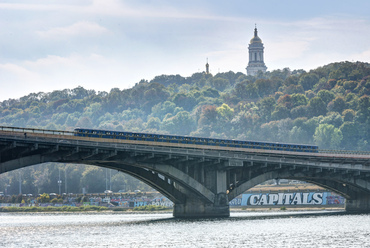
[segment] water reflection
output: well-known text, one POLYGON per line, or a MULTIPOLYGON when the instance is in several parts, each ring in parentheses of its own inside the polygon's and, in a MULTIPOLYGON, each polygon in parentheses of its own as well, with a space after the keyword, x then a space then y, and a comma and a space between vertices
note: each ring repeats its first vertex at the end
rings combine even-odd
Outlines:
POLYGON ((0 214, 0 246, 5 247, 139 247, 241 247, 247 246, 256 247, 367 247, 370 243, 370 215, 350 215, 344 212, 315 211, 308 212, 233 212, 230 218, 202 219, 179 219, 173 218, 171 213, 159 214, 125 214, 103 213, 61 214, 0 214))

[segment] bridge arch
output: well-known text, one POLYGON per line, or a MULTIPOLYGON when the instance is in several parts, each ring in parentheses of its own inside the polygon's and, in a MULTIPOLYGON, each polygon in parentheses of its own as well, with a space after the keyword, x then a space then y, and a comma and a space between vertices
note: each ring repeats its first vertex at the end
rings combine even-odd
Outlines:
POLYGON ((156 164, 138 163, 134 161, 126 162, 92 162, 88 164, 113 169, 124 172, 142 181, 158 191, 175 203, 184 204, 186 201, 186 195, 190 194, 197 195, 197 197, 201 197, 204 202, 212 203, 215 199, 215 194, 202 184, 184 172, 168 164, 156 164))

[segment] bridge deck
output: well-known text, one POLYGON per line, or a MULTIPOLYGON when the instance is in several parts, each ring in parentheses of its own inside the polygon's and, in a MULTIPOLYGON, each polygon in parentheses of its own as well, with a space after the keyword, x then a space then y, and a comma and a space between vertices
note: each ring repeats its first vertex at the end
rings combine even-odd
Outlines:
POLYGON ((348 159, 355 160, 370 160, 370 152, 358 151, 328 150, 321 150, 317 153, 278 150, 260 149, 233 147, 216 146, 192 144, 172 143, 134 140, 114 139, 74 136, 74 132, 66 131, 44 130, 20 128, 21 129, 5 130, 0 131, 0 138, 14 138, 22 140, 32 140, 58 142, 59 144, 84 145, 91 145, 99 147, 122 148, 126 148, 121 145, 140 145, 148 147, 152 147, 150 150, 154 147, 158 147, 154 150, 159 151, 161 147, 172 148, 181 148, 186 149, 186 153, 205 155, 205 151, 232 152, 265 156, 276 156, 290 158, 310 157, 311 159, 326 160, 331 160, 335 159, 344 161, 348 159), (193 153, 189 151, 194 150, 193 153))

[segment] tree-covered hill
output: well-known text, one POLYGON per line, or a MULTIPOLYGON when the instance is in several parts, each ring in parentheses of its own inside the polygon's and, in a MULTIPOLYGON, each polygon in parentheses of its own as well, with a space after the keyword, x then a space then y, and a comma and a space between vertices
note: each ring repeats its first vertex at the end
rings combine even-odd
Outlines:
POLYGON ((370 150, 370 64, 361 62, 340 62, 331 64, 308 71, 284 69, 259 74, 255 76, 247 76, 242 73, 227 72, 214 75, 203 73, 195 73, 190 77, 183 77, 179 75, 160 75, 149 81, 143 80, 131 88, 122 90, 115 88, 108 92, 98 92, 80 87, 47 93, 33 93, 18 99, 10 99, 0 103, 0 125, 65 130, 72 130, 76 127, 147 132, 249 140, 315 144, 324 149, 370 150))
POLYGON ((219 73, 215 75, 198 73, 186 78, 179 75, 159 75, 149 82, 144 80, 136 84, 133 88, 122 90, 115 88, 108 92, 97 92, 80 87, 47 93, 33 93, 18 99, 10 99, 0 103, 0 125, 68 130, 78 127, 148 132, 239 139, 316 144, 323 148, 369 150, 370 127, 370 65, 366 63, 339 62, 330 64, 307 72, 300 70, 291 71, 287 68, 259 74, 254 77, 238 72, 219 73))

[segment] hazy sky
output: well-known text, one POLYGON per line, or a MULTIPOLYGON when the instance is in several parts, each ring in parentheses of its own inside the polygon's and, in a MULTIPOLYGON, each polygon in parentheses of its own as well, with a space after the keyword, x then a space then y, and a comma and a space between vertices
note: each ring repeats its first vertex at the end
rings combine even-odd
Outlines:
POLYGON ((344 0, 277 1, 221 0, 155 0, 127 0, 0 0, 0 101, 10 98, 16 98, 36 92, 44 92, 80 86, 89 89, 109 92, 111 88, 129 88, 142 79, 151 80, 157 75, 168 74, 179 74, 186 77, 196 72, 204 71, 207 57, 209 62, 211 73, 232 71, 245 73, 248 60, 248 44, 253 35, 254 26, 257 22, 258 33, 265 46, 265 63, 269 70, 288 68, 310 70, 332 62, 345 61, 370 61, 370 0, 344 0))

